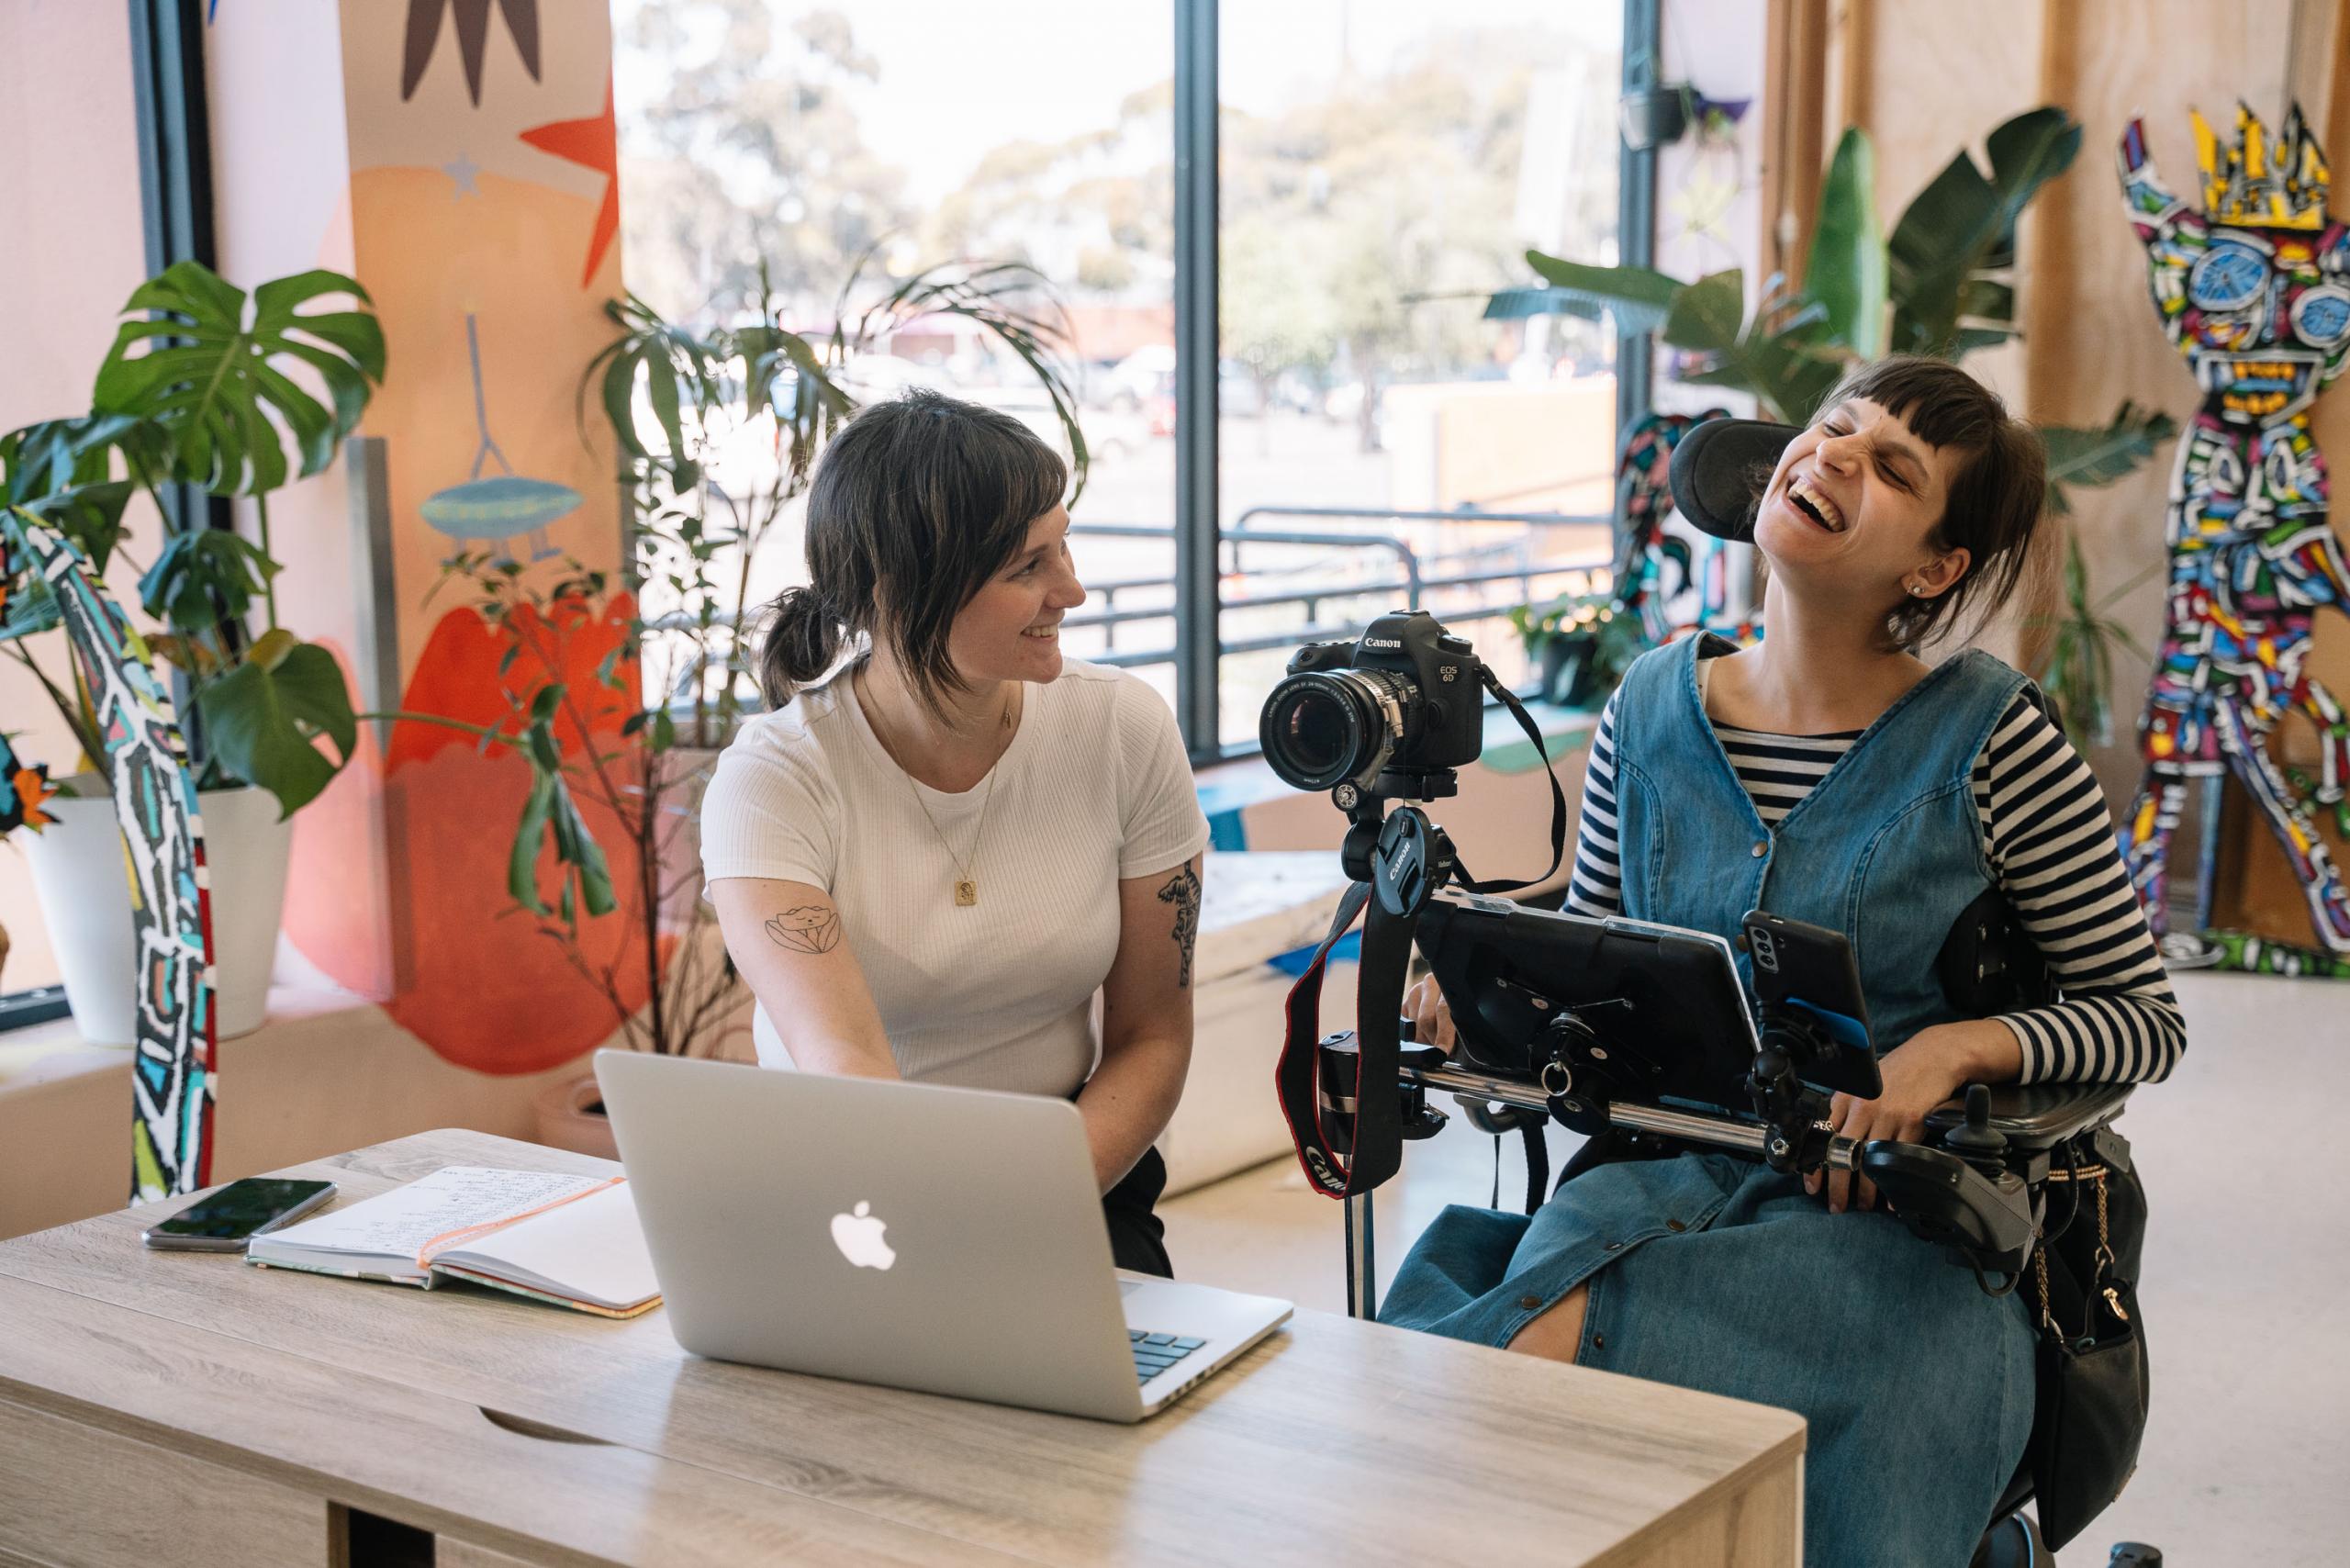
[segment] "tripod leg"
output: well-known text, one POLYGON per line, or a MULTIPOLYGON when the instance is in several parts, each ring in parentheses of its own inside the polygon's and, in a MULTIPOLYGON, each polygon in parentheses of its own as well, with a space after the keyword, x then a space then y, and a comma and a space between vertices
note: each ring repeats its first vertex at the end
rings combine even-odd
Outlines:
POLYGON ((1374 1233, 1373 1193, 1363 1191, 1342 1199, 1346 1226, 1348 1316, 1370 1321, 1376 1318, 1377 1296, 1374 1233))

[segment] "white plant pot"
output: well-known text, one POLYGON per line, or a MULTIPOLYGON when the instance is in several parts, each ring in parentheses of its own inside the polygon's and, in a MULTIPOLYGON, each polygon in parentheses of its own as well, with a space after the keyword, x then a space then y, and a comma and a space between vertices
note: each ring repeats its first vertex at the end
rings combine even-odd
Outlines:
MULTIPOLYGON (((125 847, 112 801, 91 775, 74 779, 85 798, 57 798, 43 808, 56 822, 38 833, 20 833, 77 1030, 91 1044, 129 1045, 135 1042, 138 972, 125 847)), ((208 880, 216 990, 216 1039, 251 1033, 263 1023, 283 909, 292 831, 291 820, 279 822, 276 798, 256 788, 202 792, 198 798, 208 880)))

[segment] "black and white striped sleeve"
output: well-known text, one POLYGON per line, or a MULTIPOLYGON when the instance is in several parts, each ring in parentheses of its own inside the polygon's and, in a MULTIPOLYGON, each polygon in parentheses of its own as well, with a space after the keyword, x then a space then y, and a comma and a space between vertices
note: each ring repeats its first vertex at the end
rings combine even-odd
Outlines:
POLYGON ((1621 893, 1615 774, 1615 724, 1621 695, 1620 687, 1605 704, 1591 746, 1585 777, 1574 861, 1564 907, 1569 913, 1602 918, 1621 913, 1621 893))
POLYGON ((2056 1004, 2001 1015, 2023 1047, 2021 1081, 2149 1081, 2167 1077, 2186 1046, 2184 1020, 2147 924, 2134 898, 2104 799, 2094 774, 2054 723, 2027 698, 2020 697, 2006 713, 1977 761, 1974 786, 1987 852, 2000 888, 2051 971, 2063 998, 2056 1004))

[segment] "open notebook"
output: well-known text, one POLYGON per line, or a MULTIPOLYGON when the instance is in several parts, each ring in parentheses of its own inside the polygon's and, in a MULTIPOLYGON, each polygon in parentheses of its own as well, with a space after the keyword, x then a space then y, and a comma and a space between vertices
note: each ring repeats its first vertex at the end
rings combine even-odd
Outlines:
POLYGON ((251 1240, 247 1260, 263 1265, 430 1287, 442 1276, 455 1277, 605 1316, 631 1317, 659 1305, 659 1290, 632 1198, 621 1177, 604 1178, 453 1165, 399 1188, 251 1240))

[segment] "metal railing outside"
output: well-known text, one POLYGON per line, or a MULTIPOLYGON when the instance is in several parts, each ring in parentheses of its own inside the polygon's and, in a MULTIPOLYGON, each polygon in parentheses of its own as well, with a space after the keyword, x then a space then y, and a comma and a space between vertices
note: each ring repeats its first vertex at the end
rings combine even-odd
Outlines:
MULTIPOLYGON (((1227 577, 1250 577, 1243 549, 1313 549, 1375 552, 1394 558, 1394 573, 1367 579, 1328 576, 1327 569, 1293 564, 1257 569, 1255 575, 1292 580, 1292 586, 1220 599, 1219 617, 1298 606, 1301 622, 1253 634, 1217 638, 1217 658, 1291 648, 1306 642, 1353 640, 1378 616, 1398 607, 1433 610, 1450 625, 1470 626, 1498 620, 1539 598, 1537 583, 1580 578, 1582 590, 1598 586, 1594 577, 1612 568, 1612 521, 1606 516, 1536 511, 1429 510, 1260 506, 1247 510, 1219 534, 1219 567, 1227 577), (1518 537, 1482 549, 1426 557, 1408 539, 1370 530, 1259 527, 1258 518, 1511 526, 1518 537), (1525 531, 1563 527, 1608 529, 1609 544, 1592 551, 1517 560, 1502 567, 1476 564, 1479 558, 1524 548, 1525 531), (1516 594, 1498 603, 1466 599, 1465 592, 1502 583, 1516 584, 1516 594), (1369 608, 1325 621, 1326 609, 1351 604, 1369 608)), ((1181 654, 1172 631, 1181 619, 1172 571, 1086 581, 1089 602, 1063 621, 1065 632, 1100 631, 1103 647, 1080 655, 1092 663, 1129 669, 1177 664, 1181 654), (1119 628, 1155 621, 1169 623, 1169 635, 1145 647, 1118 647, 1119 628), (1146 594, 1158 602, 1136 604, 1146 594)), ((1085 522, 1072 524, 1072 535, 1174 543, 1171 525, 1085 522)), ((686 704, 702 670, 688 666, 678 673, 675 699, 686 704)), ((690 630, 696 622, 679 614, 650 620, 648 631, 690 630)), ((1239 743, 1217 747, 1224 756, 1245 755, 1254 747, 1239 743)), ((732 625, 732 615, 721 615, 712 625, 732 625)))
MULTIPOLYGON (((1448 622, 1473 623, 1505 617, 1518 605, 1537 599, 1536 580, 1579 575, 1585 578, 1612 566, 1612 545, 1595 551, 1527 560, 1500 570, 1433 570, 1409 541, 1387 532, 1314 529, 1270 529, 1251 525, 1259 518, 1319 519, 1460 524, 1503 524, 1521 530, 1568 527, 1611 529, 1608 516, 1536 511, 1440 510, 1262 506, 1247 509, 1217 540, 1227 576, 1246 576, 1243 550, 1248 545, 1375 550, 1394 554, 1401 573, 1398 579, 1317 581, 1285 590, 1222 598, 1221 613, 1298 605, 1305 623, 1271 633, 1217 640, 1220 655, 1267 651, 1315 640, 1341 640, 1360 635, 1374 616, 1394 607, 1393 599, 1370 616, 1326 622, 1321 618, 1324 604, 1403 595, 1405 609, 1428 608, 1432 594, 1514 581, 1521 592, 1511 604, 1451 604, 1443 611, 1448 622)), ((1134 607, 1132 597, 1146 590, 1170 593, 1172 577, 1131 577, 1086 585, 1094 601, 1064 620, 1066 630, 1100 629, 1104 647, 1090 662, 1131 668, 1175 662, 1179 650, 1171 644, 1137 648, 1117 646, 1117 628, 1135 622, 1178 620, 1174 602, 1134 607)), ((1170 526, 1077 522, 1072 534, 1137 539, 1172 539, 1170 526)))

